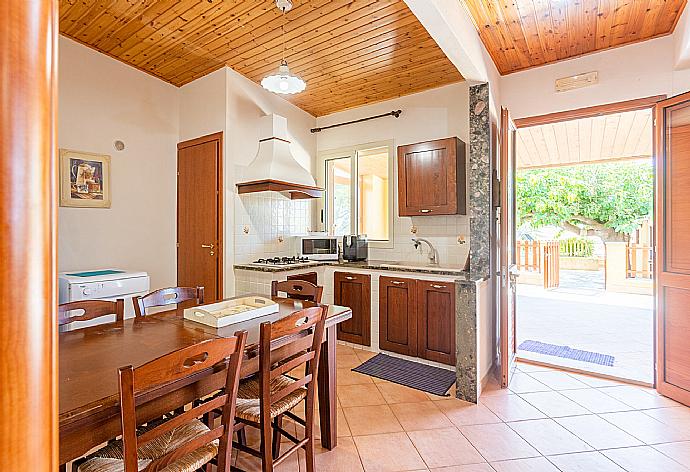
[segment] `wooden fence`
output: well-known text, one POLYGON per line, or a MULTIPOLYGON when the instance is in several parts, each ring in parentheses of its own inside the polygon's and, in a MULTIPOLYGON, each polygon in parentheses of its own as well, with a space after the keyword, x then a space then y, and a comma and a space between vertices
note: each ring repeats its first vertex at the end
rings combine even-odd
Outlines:
POLYGON ((544 288, 553 288, 559 286, 560 256, 560 246, 558 241, 523 241, 517 241, 517 268, 521 271, 542 273, 544 282, 544 288))
POLYGON ((638 278, 651 279, 653 274, 652 266, 653 262, 652 257, 652 247, 635 244, 629 244, 626 248, 626 278, 638 278))

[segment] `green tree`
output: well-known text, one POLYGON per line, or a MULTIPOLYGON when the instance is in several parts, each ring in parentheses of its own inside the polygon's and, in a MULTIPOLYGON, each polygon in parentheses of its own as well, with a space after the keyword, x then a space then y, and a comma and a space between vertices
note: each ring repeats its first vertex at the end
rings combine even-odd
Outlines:
POLYGON ((537 169, 526 169, 517 171, 516 182, 518 225, 528 222, 534 228, 549 225, 555 225, 586 236, 598 235, 605 241, 623 241, 653 212, 654 172, 653 164, 647 160, 537 169))

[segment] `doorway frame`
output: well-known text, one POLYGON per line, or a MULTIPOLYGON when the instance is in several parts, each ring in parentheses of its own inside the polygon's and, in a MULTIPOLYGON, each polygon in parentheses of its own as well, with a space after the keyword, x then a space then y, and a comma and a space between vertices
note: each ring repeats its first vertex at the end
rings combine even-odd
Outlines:
POLYGON ((218 259, 217 260, 217 287, 218 299, 221 300, 225 298, 224 272, 225 270, 225 253, 224 249, 225 241, 225 229, 224 224, 225 218, 224 189, 224 156, 223 152, 224 146, 224 135, 223 131, 213 133, 177 143, 176 151, 176 282, 179 286, 179 260, 178 256, 179 240, 179 204, 180 200, 179 187, 179 151, 188 147, 206 143, 217 142, 217 167, 218 171, 217 180, 218 189, 216 202, 218 206, 217 239, 218 243, 217 250, 218 259))
MULTIPOLYGON (((666 94, 652 96, 580 108, 516 119, 513 120, 517 129, 585 118, 589 118, 646 109, 652 109, 652 158, 654 170, 654 186, 653 211, 656 216, 657 212, 658 189, 657 185, 658 163, 656 156, 656 123, 655 107, 658 102, 668 98, 666 94)), ((658 257, 656 235, 655 231, 653 243, 653 265, 652 269, 653 291, 653 308, 652 312, 653 320, 653 376, 652 385, 656 390, 657 384, 657 362, 658 358, 657 331, 657 300, 656 296, 657 262, 658 257)), ((592 372, 587 372, 593 375, 604 378, 611 378, 617 380, 623 380, 629 383, 640 383, 640 382, 592 372)), ((561 369, 582 373, 581 369, 563 368, 561 369)), ((517 310, 513 328, 517 331, 517 310)), ((538 362, 527 361, 531 363, 542 364, 538 362)), ((516 353, 516 359, 520 360, 516 353)))

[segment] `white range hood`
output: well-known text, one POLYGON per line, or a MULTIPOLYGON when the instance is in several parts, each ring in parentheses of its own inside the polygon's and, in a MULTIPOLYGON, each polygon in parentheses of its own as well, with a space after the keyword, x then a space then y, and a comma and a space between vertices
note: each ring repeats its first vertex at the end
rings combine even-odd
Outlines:
POLYGON ((259 147, 256 156, 246 169, 244 181, 237 184, 239 194, 264 191, 275 191, 288 193, 292 199, 302 198, 316 198, 322 196, 324 190, 316 186, 313 176, 295 160, 290 150, 290 143, 287 130, 287 118, 274 114, 270 114, 261 118, 259 147))

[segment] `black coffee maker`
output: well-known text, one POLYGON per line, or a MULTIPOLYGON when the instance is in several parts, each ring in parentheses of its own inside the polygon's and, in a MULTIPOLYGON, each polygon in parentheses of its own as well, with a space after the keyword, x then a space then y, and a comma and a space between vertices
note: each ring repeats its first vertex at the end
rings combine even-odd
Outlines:
POLYGON ((351 262, 366 261, 368 257, 368 240, 366 235, 346 235, 343 237, 342 250, 342 256, 344 260, 351 262))

